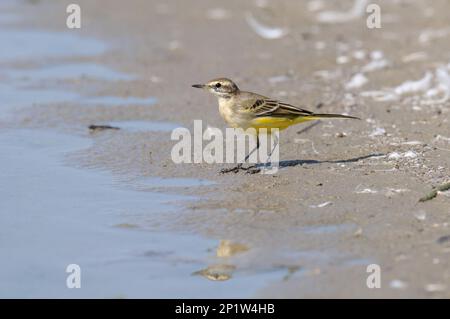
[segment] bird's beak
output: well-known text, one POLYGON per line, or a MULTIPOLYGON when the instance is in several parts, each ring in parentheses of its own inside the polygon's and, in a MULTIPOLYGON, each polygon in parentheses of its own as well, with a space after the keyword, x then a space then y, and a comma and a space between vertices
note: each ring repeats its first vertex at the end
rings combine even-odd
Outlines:
POLYGON ((192 87, 197 88, 202 88, 200 89, 205 88, 205 85, 203 84, 195 84, 193 85, 192 86, 192 87))

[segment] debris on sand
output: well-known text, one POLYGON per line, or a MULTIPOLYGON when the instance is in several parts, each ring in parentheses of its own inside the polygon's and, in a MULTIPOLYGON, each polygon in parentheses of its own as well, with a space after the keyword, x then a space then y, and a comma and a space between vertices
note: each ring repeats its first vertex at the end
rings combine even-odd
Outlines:
POLYGON ((434 284, 434 283, 432 284, 428 284, 425 286, 425 290, 428 292, 440 292, 446 290, 446 286, 443 284, 438 283, 434 284))
POLYGON ((225 20, 230 18, 231 17, 231 13, 225 9, 223 8, 211 8, 213 9, 209 9, 206 13, 207 18, 211 20, 225 20))
POLYGON ((366 73, 372 72, 383 69, 389 66, 390 62, 386 59, 384 58, 384 54, 382 51, 376 50, 378 51, 373 51, 370 53, 370 57, 371 61, 369 63, 362 67, 361 72, 366 73))
POLYGON ((311 208, 322 208, 327 206, 332 205, 332 202, 328 201, 327 202, 321 203, 317 205, 310 205, 311 208))
POLYGON ((108 125, 89 125, 89 127, 88 127, 90 132, 95 132, 107 130, 118 130, 121 128, 108 125))
POLYGON ((444 140, 442 141, 450 142, 450 138, 449 137, 441 136, 443 135, 438 135, 435 137, 435 141, 444 140))
POLYGON ((414 215, 417 220, 422 221, 426 220, 426 212, 422 210, 419 211, 414 213, 414 215))
POLYGON ((408 151, 404 153, 403 156, 403 157, 408 158, 416 158, 418 156, 416 152, 412 151, 408 151))
POLYGON ((369 137, 374 137, 386 135, 386 130, 384 128, 378 127, 374 129, 369 135, 369 137))
POLYGON ((392 280, 389 284, 390 288, 397 289, 404 289, 408 286, 406 282, 396 279, 394 280, 392 280))
POLYGON ((437 243, 440 244, 445 244, 449 242, 450 242, 450 235, 444 235, 446 236, 442 236, 438 238, 437 243))
POLYGON ((429 89, 425 94, 426 100, 422 101, 422 104, 427 105, 439 104, 447 102, 450 97, 450 75, 446 67, 438 67, 435 72, 435 86, 429 89))
POLYGON ((445 28, 441 29, 430 29, 424 30, 420 33, 419 38, 419 42, 422 44, 428 44, 431 40, 441 38, 443 38, 449 35, 450 35, 450 28, 445 28))
POLYGON ((395 93, 400 96, 405 94, 418 92, 421 91, 426 91, 431 85, 433 77, 433 75, 431 72, 427 72, 424 77, 419 80, 415 81, 408 81, 396 87, 394 90, 395 93))
POLYGON ((209 266, 206 268, 192 273, 192 275, 199 275, 204 277, 209 280, 214 281, 224 281, 229 280, 232 276, 233 271, 237 268, 236 267, 232 265, 224 264, 216 264, 218 265, 213 265, 209 266))
POLYGON ((364 189, 356 191, 354 191, 358 194, 374 194, 379 193, 377 192, 379 191, 368 188, 364 188, 364 189))
POLYGON ((307 9, 311 12, 315 12, 323 9, 324 5, 324 2, 321 0, 310 0, 307 5, 307 9))
POLYGON ((428 57, 427 53, 425 52, 416 52, 409 54, 402 57, 402 61, 403 63, 407 63, 419 61, 423 61, 427 59, 428 57))
POLYGON ((283 277, 283 281, 287 281, 297 272, 303 268, 300 266, 289 266, 287 267, 288 273, 283 277))
POLYGON ((360 73, 356 73, 346 85, 346 89, 354 89, 359 88, 363 86, 368 83, 368 79, 367 78, 364 74, 360 73))
POLYGON ((246 19, 247 24, 250 26, 253 31, 263 38, 268 39, 278 39, 283 37, 288 34, 289 30, 284 28, 276 27, 270 27, 263 25, 258 21, 255 18, 250 12, 247 12, 245 17, 246 19))
POLYGON ((450 75, 446 67, 441 66, 441 67, 436 68, 435 72, 427 71, 423 77, 417 80, 409 80, 402 83, 395 87, 374 91, 362 92, 360 96, 367 97, 371 97, 377 101, 395 101, 406 95, 414 95, 418 97, 421 97, 420 104, 425 105, 441 104, 447 102, 450 98, 450 75))
POLYGON ((317 20, 322 23, 343 23, 351 21, 359 18, 363 16, 365 10, 369 0, 355 0, 353 7, 348 11, 326 11, 320 12, 317 16, 317 20))
POLYGON ((394 101, 398 99, 397 95, 394 93, 388 90, 377 90, 373 91, 366 91, 361 93, 360 95, 364 97, 370 97, 379 102, 394 101))
POLYGON ((438 195, 439 192, 443 192, 449 190, 450 190, 450 182, 448 182, 434 189, 429 193, 423 197, 419 199, 419 202, 424 202, 430 200, 434 198, 438 195))

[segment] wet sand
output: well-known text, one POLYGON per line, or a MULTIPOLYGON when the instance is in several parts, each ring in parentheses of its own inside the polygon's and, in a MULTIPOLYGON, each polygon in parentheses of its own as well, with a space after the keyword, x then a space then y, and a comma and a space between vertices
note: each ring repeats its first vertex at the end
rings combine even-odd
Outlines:
MULTIPOLYGON (((29 53, 38 44, 29 44, 22 56, 0 54, 2 69, 0 92, 5 92, 0 125, 3 135, 24 130, 45 130, 91 140, 91 145, 58 155, 66 166, 90 174, 107 172, 117 184, 129 191, 148 192, 148 201, 135 203, 132 195, 115 210, 100 201, 81 211, 100 211, 103 219, 86 217, 92 229, 118 224, 138 226, 127 230, 133 238, 122 249, 146 255, 145 240, 159 242, 151 236, 160 233, 170 239, 169 256, 148 254, 144 262, 155 265, 161 281, 146 279, 134 290, 123 283, 123 296, 155 297, 154 288, 172 282, 163 297, 356 297, 450 297, 449 236, 450 199, 448 192, 422 204, 417 201, 436 186, 449 181, 450 149, 449 100, 441 98, 450 93, 449 4, 445 1, 381 1, 382 29, 367 29, 364 15, 350 15, 345 22, 323 23, 324 11, 350 12, 353 1, 322 2, 260 1, 128 1, 109 0, 106 8, 102 2, 78 1, 82 9, 82 29, 65 29, 65 1, 18 2, 5 12, 8 18, 3 19, 16 34, 0 32, 0 41, 29 36, 30 29, 65 34, 62 38, 48 36, 35 39, 43 48, 29 53), (191 88, 191 84, 222 76, 233 78, 242 89, 254 91, 320 112, 346 113, 362 117, 362 121, 324 121, 299 135, 305 124, 282 131, 280 142, 281 169, 276 175, 218 174, 228 164, 173 164, 170 154, 174 141, 169 140, 172 128, 182 126, 192 129, 195 118, 213 127, 225 128, 214 97, 191 88), (381 289, 367 289, 367 265, 378 264, 381 268, 381 289), (266 39, 251 21, 285 30, 279 39, 266 39), (168 197, 172 209, 145 209, 158 201, 154 194, 168 197), (122 129, 89 132, 88 125, 111 125, 122 129), (61 46, 62 50, 49 52, 42 41, 61 46), (182 265, 164 273, 165 265, 182 265), (75 67, 54 71, 55 65, 75 67), (193 195, 194 201, 176 197, 193 195), (118 214, 120 222, 112 222, 118 214)), ((101 294, 81 291, 79 296, 115 297, 116 287, 101 294)), ((104 259, 116 257, 116 242, 104 243, 111 251, 104 259)), ((28 287, 9 281, 19 297, 28 287)), ((126 277, 132 267, 113 268, 108 274, 119 271, 126 277)), ((147 278, 138 266, 132 279, 147 278)), ((18 240, 5 244, 13 250, 18 240)), ((12 214, 15 201, 6 209, 12 214)), ((38 292, 26 296, 47 296, 38 292)))

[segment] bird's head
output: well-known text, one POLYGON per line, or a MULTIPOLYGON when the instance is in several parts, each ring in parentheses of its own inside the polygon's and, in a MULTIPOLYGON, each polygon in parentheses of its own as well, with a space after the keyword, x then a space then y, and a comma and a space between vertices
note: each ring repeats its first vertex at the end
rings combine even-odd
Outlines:
POLYGON ((229 97, 234 94, 238 92, 239 90, 237 86, 232 80, 225 78, 218 78, 220 79, 216 79, 209 81, 205 84, 198 84, 192 85, 193 87, 198 88, 204 89, 215 95, 219 97, 229 97))

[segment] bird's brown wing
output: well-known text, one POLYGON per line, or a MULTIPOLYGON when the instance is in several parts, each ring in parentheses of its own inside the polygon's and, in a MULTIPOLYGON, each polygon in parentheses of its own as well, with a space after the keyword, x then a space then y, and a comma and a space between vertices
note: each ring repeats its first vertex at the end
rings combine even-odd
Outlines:
POLYGON ((296 118, 300 116, 312 116, 314 113, 310 111, 294 106, 290 104, 281 102, 276 100, 263 97, 256 97, 254 98, 247 99, 242 103, 242 107, 248 112, 258 117, 270 116, 275 117, 289 117, 296 118))

